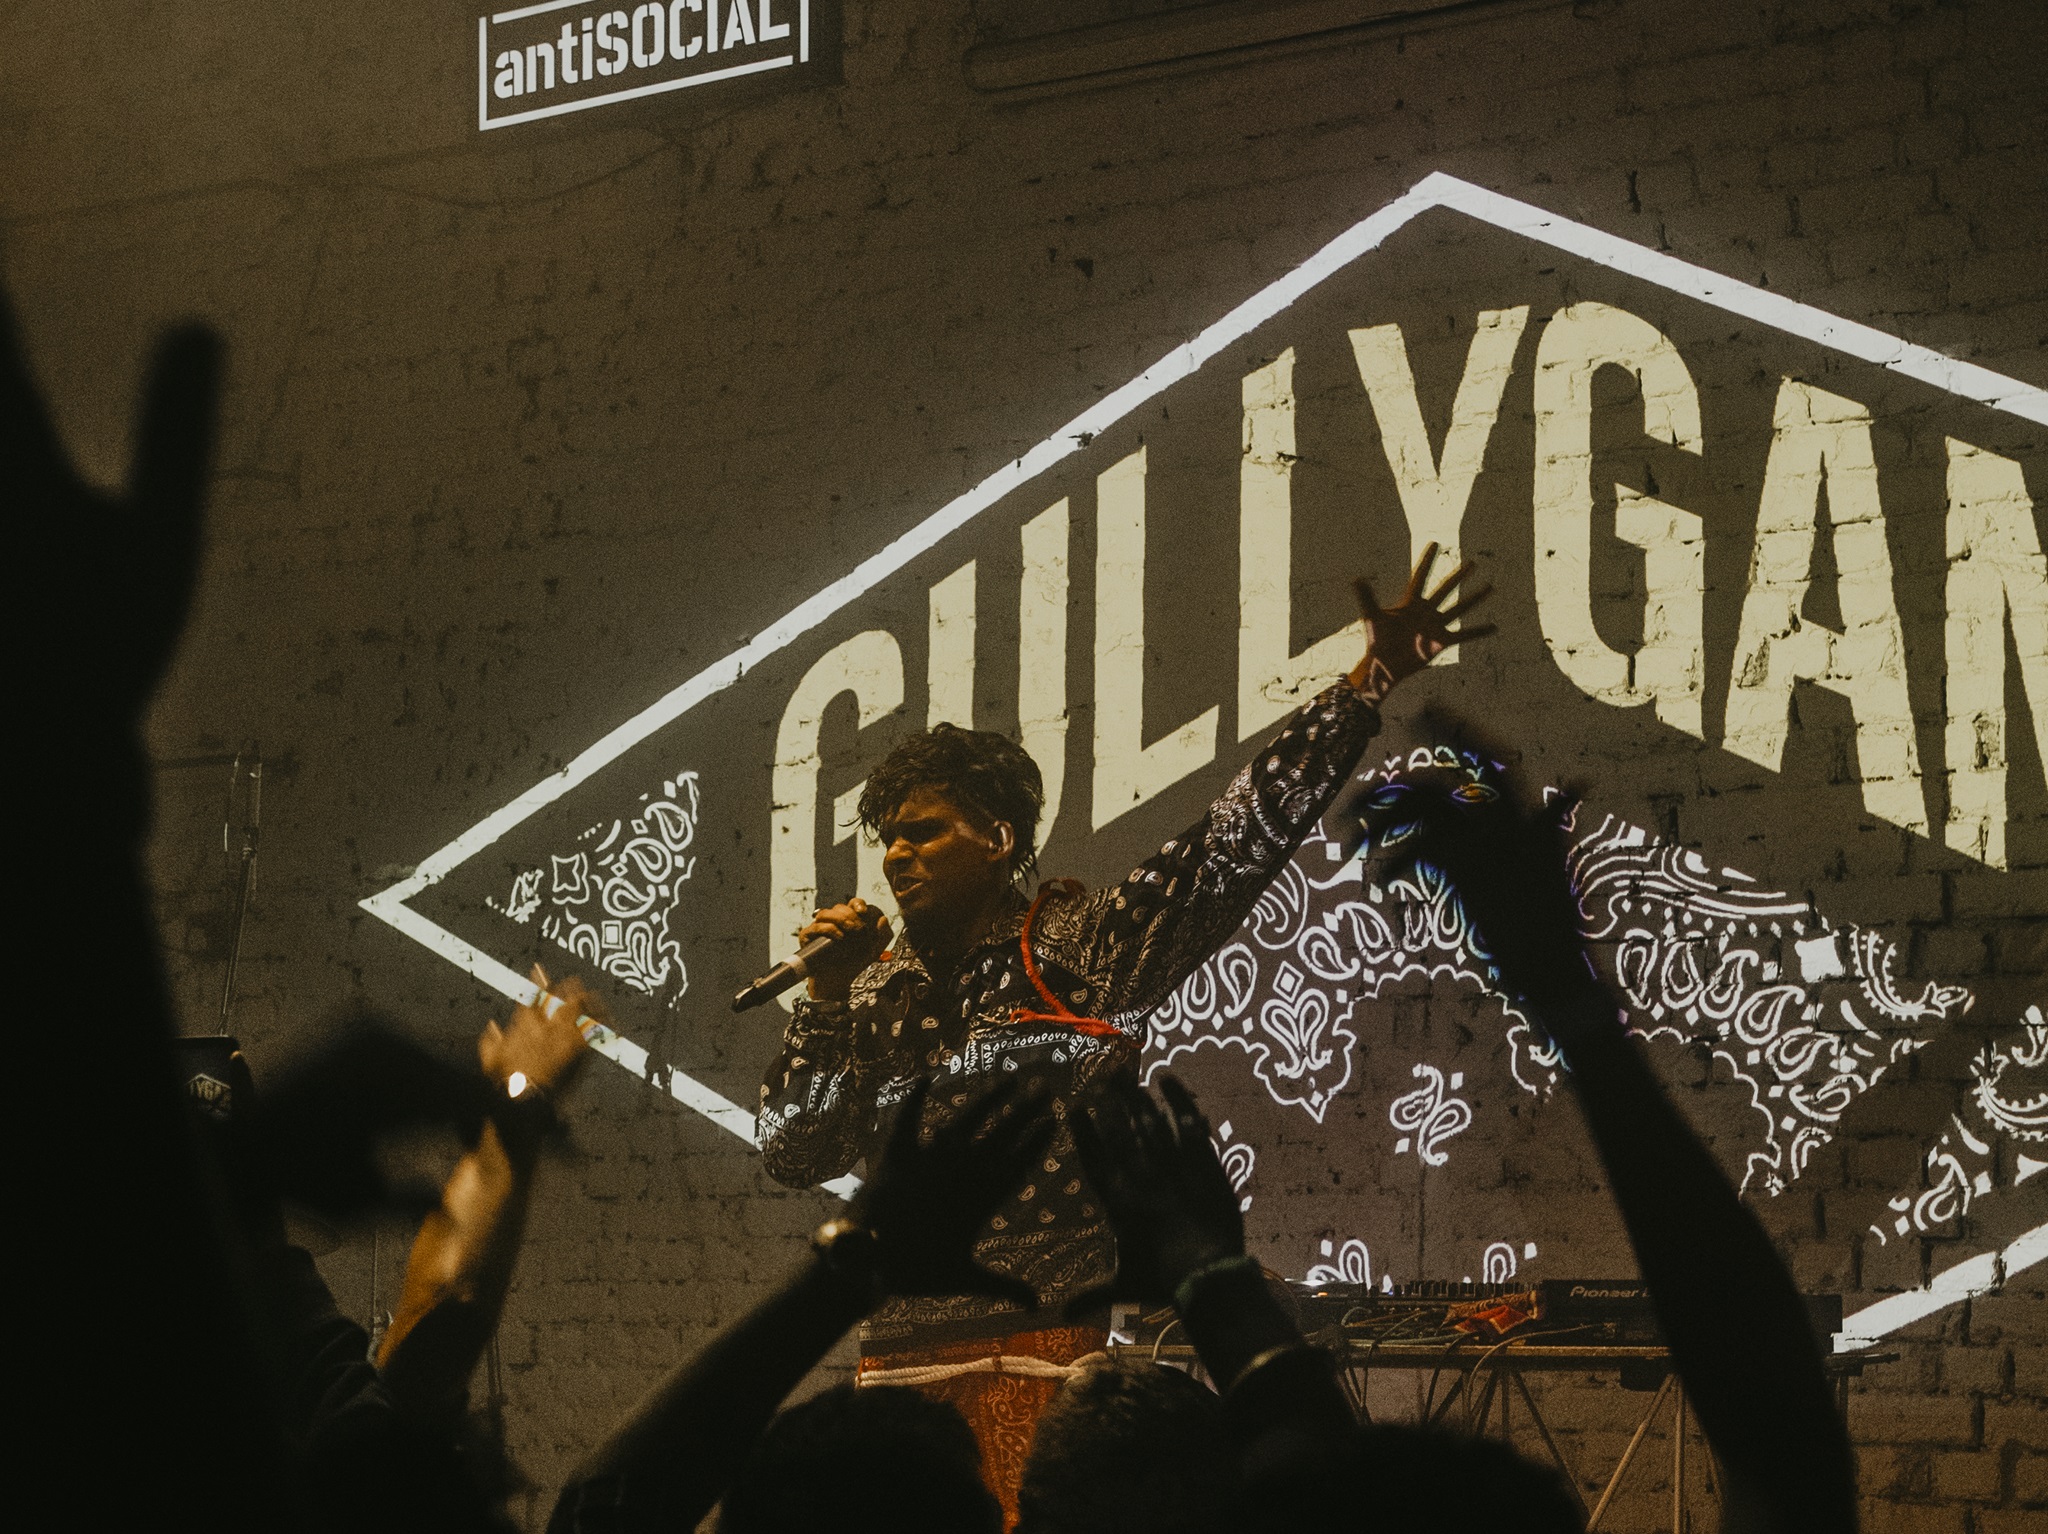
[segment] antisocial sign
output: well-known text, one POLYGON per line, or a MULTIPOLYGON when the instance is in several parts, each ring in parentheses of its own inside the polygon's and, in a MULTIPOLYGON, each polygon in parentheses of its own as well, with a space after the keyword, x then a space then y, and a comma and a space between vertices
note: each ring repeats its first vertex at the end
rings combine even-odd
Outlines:
POLYGON ((779 73, 792 81, 813 75, 829 52, 825 16, 814 16, 814 0, 653 0, 615 8, 588 0, 548 0, 478 18, 478 128, 491 130, 714 83, 779 73))

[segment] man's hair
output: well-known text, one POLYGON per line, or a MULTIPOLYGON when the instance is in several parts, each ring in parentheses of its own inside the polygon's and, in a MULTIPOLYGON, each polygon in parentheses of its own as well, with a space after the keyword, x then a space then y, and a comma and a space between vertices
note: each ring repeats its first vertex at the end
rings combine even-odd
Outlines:
POLYGON ((1225 1433, 1219 1397, 1181 1371, 1147 1362, 1118 1360, 1091 1367, 1068 1379, 1040 1419, 1021 1481, 1017 1534, 1220 1534, 1231 1526, 1237 1456, 1225 1433))
POLYGON ((857 807, 858 819, 868 833, 880 839, 890 819, 913 792, 927 787, 943 793, 961 807, 989 822, 1008 822, 1015 835, 1015 848, 1009 861, 1012 873, 1027 880, 1037 867, 1036 832, 1044 802, 1043 777, 1037 764, 1022 747, 1001 734, 940 723, 899 743, 868 777, 857 807))
POLYGON ((840 1385, 778 1415, 757 1442, 720 1506, 718 1534, 812 1534, 816 1531, 930 1531, 934 1534, 1001 1534, 1003 1511, 982 1479, 979 1445, 957 1409, 904 1387, 840 1385))

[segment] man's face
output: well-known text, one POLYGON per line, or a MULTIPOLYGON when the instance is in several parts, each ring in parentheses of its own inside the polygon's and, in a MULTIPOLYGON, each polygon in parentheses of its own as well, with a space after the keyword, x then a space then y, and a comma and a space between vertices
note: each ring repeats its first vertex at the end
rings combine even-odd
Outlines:
POLYGON ((882 828, 885 874, 906 924, 912 926, 956 916, 963 919, 981 910, 995 892, 1008 882, 1008 841, 1001 826, 984 829, 975 815, 959 806, 941 790, 927 787, 912 791, 882 828))

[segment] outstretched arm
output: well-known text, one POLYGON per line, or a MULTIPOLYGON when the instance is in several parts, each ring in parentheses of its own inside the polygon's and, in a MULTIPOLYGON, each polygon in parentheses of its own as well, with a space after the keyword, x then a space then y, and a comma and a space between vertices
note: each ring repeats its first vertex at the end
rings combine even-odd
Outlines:
MULTIPOLYGON (((379 1348, 378 1365, 394 1401, 413 1414, 436 1418, 459 1412, 471 1377, 501 1314, 519 1250, 540 1150, 540 1136, 519 1126, 534 1119, 515 1112, 484 1123, 476 1144, 461 1158, 445 1186, 439 1206, 427 1215, 411 1249, 398 1310, 379 1348)), ((479 1042, 480 1063, 498 1092, 547 1116, 546 1100, 566 1087, 588 1057, 577 1018, 602 1015, 600 1006, 575 978, 550 995, 545 973, 535 966, 532 979, 544 989, 534 1005, 517 1008, 508 1029, 490 1022, 479 1042)))
POLYGON ((1818 1347, 1799 1294, 1767 1236, 1712 1157, 1665 1095, 1638 1046, 1627 1036, 1613 995, 1595 976, 1586 957, 1567 861, 1564 802, 1527 814, 1506 797, 1481 808, 1410 798, 1374 824, 1373 839, 1401 864, 1429 863, 1449 879, 1497 966, 1499 982, 1560 1045, 1683 1385, 1728 1476, 1727 1527, 1780 1534, 1826 1534, 1855 1528, 1853 1464, 1844 1426, 1830 1399, 1818 1347))
POLYGON ((1437 553, 1433 543, 1423 553, 1399 601, 1382 609, 1363 578, 1356 585, 1368 632, 1366 652, 1350 674, 1303 705, 1239 774, 1199 821, 1132 872, 1122 884, 1095 897, 1101 907, 1096 970, 1111 975, 1109 994, 1094 1000, 1100 1016, 1129 1018, 1150 1012, 1238 927, 1347 780, 1365 746, 1380 729, 1378 706, 1391 689, 1454 644, 1492 632, 1488 624, 1453 632, 1449 625, 1487 598, 1490 587, 1459 596, 1472 568, 1462 564, 1431 591, 1426 584, 1437 553))
POLYGON ((576 1473, 557 1501, 548 1529, 557 1534, 692 1530, 717 1503, 753 1442, 772 1419, 782 1400, 870 1310, 873 1294, 835 1270, 824 1254, 813 1253, 781 1287, 655 1388, 576 1473))
POLYGON ((1263 1351, 1300 1340, 1298 1331, 1265 1291, 1259 1268, 1245 1253, 1242 1215, 1237 1196, 1214 1151, 1207 1124, 1190 1094, 1171 1073, 1159 1077, 1165 1112, 1129 1077, 1116 1078, 1093 1093, 1071 1127, 1091 1182, 1102 1195, 1117 1239, 1118 1265, 1109 1296, 1149 1304, 1176 1303, 1203 1363, 1220 1388, 1227 1389, 1263 1351), (1225 1274, 1241 1274, 1252 1282, 1220 1284, 1230 1302, 1217 1305, 1190 1304, 1225 1274))
POLYGON ((1299 1528, 1325 1522, 1332 1513, 1354 1515, 1359 1504, 1352 1413, 1337 1383, 1328 1353, 1305 1342, 1293 1320, 1275 1299, 1258 1264, 1246 1255, 1238 1198, 1215 1153, 1207 1124, 1187 1090, 1170 1075, 1161 1075, 1165 1112, 1128 1078, 1095 1093, 1073 1128, 1092 1182, 1104 1198, 1118 1241, 1118 1270, 1112 1293, 1153 1305, 1170 1297, 1205 1368, 1224 1395, 1226 1418, 1239 1448, 1245 1506, 1258 1509, 1255 1528, 1299 1528))
POLYGON ((1683 1384, 1727 1475, 1726 1528, 1780 1534, 1824 1534, 1856 1528, 1853 1454, 1821 1366, 1819 1349, 1801 1295, 1755 1216, 1741 1204, 1727 1177, 1664 1094, 1640 1048, 1625 1034, 1611 994, 1599 989, 1532 1005, 1533 1016, 1562 1044, 1578 1096, 1683 1384))
POLYGON ((982 1223, 1043 1152, 1052 1132, 1045 1093, 1011 1080, 929 1137, 922 1128, 926 1091, 920 1087, 902 1105, 888 1149, 846 1220, 832 1221, 817 1234, 812 1255, 777 1292, 656 1388, 585 1464, 560 1495, 549 1526, 557 1534, 691 1530, 715 1505, 783 1399, 851 1327, 887 1295, 988 1293, 1034 1305, 1037 1297, 1023 1284, 979 1268, 971 1252, 982 1223))

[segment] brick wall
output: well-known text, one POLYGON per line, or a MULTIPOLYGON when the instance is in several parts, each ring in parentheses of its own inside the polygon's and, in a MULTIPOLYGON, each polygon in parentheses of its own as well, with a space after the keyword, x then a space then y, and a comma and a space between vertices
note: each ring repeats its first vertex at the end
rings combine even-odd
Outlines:
MULTIPOLYGON (((962 62, 984 36, 971 6, 847 4, 843 82, 771 96, 695 91, 479 136, 466 10, 372 0, 331 16, 32 2, 9 28, 0 262, 66 435, 90 473, 118 477, 138 360, 163 322, 196 311, 227 333, 233 365, 205 580, 187 644, 151 721, 161 797, 152 852, 174 985, 195 1030, 218 1010, 230 888, 217 843, 225 768, 189 762, 260 740, 267 765, 264 840, 234 1022, 260 1068, 351 1002, 390 1007, 453 1051, 467 1047, 492 998, 356 908, 418 859, 1435 169, 2039 386, 2048 380, 2048 20, 2029 2, 1694 6, 1672 0, 1496 7, 1453 25, 1373 28, 1080 86, 976 92, 962 62)), ((1878 1245, 1866 1231, 1886 1197, 1929 1187, 1928 1148, 1969 1099, 1974 1054, 2048 997, 2042 784, 2015 703, 2013 868, 1991 876, 1898 835, 1842 845, 1832 800, 1729 796, 1723 760, 1670 745, 1645 769, 1632 740, 1516 713, 1515 687, 1556 684, 1540 644, 1438 696, 1501 712, 1542 769, 1606 775, 1618 808, 1899 943, 1905 979, 1970 987, 1970 1017, 1865 1098, 1793 1191, 1758 1204, 1802 1281, 1870 1304, 2039 1224, 2043 1180, 2016 1187, 2020 1141, 1995 1149, 1997 1201, 1878 1245)), ((577 1159, 548 1169, 500 1346, 511 1436, 543 1519, 549 1489, 617 1412, 785 1270, 832 1200, 768 1184, 745 1146, 603 1063, 572 1105, 577 1159)), ((2043 1274, 1914 1323, 1848 1396, 1871 1528, 2019 1530, 2048 1502, 2043 1274)), ((1425 1189, 1412 1162, 1366 1154, 1385 1102, 1361 1097, 1287 1131, 1295 1165, 1367 1163, 1377 1275, 1457 1278, 1498 1210, 1544 1204, 1577 1272, 1614 1271, 1627 1257, 1568 1106, 1482 1121, 1458 1149, 1475 1180, 1425 1189)), ((1362 1021, 1361 1081, 1392 1089, 1408 1040, 1496 1039, 1498 1016, 1477 999, 1409 986, 1362 1021)), ((762 1036, 724 1029, 717 1006, 645 1024, 734 1094, 764 1058, 762 1036)), ((408 1231, 352 1235, 321 1259, 343 1302, 365 1317, 395 1296, 408 1231)), ((1582 1467, 1616 1453, 1641 1399, 1558 1381, 1557 1413, 1582 1467)), ((1440 279, 1420 248, 1388 268, 1394 302, 1467 314, 1481 302, 1452 240, 1440 279)), ((692 960, 710 999, 760 957, 753 919, 692 960)), ((1655 1447, 1611 1527, 1659 1527, 1670 1453, 1655 1447)), ((1122 840, 1070 844, 1080 872, 1101 879, 1160 828, 1138 816, 1122 840)), ((1236 624, 1225 595, 1158 622, 1193 648, 1236 624)), ((759 819, 706 866, 757 898, 759 819)), ((1673 1052, 1666 1073, 1711 1134, 1724 1128, 1704 1071, 1673 1052)), ((1464 338, 1442 367, 1416 350, 1427 419, 1447 412, 1464 338)), ((1164 667, 1161 721, 1198 710, 1202 688, 1164 667)), ((1381 564, 1400 558, 1398 512, 1364 535, 1381 564)), ((2008 441, 2042 499, 2039 431, 2008 441)), ((1302 595, 1304 626, 1342 606, 1329 582, 1302 595)), ((1270 1236, 1296 1269, 1314 1223, 1270 1236)), ((1185 786, 1196 801, 1232 766, 1228 734, 1215 768, 1185 786)), ((1259 1216, 1313 1190, 1262 1183, 1259 1216)), ((987 16, 1014 38, 1026 7, 987 16)))

